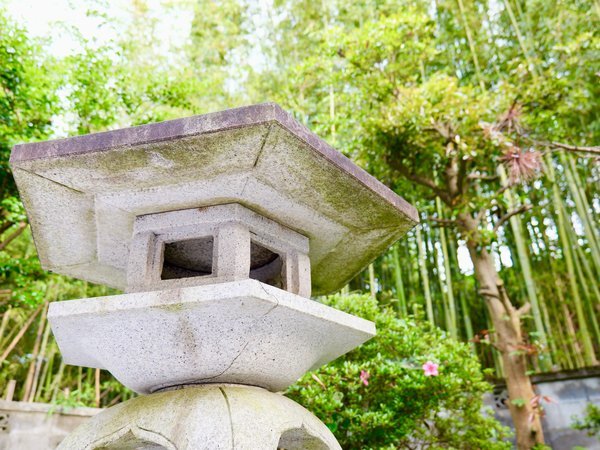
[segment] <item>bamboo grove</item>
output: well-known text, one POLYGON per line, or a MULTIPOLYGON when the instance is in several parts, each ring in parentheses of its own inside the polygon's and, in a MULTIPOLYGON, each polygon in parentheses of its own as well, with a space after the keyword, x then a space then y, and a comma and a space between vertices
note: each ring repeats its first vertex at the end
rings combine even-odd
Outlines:
MULTIPOLYGON (((531 345, 522 350, 528 354, 534 371, 539 373, 597 366, 599 354, 600 331, 598 320, 600 303, 598 253, 598 212, 590 205, 598 199, 599 176, 597 162, 563 154, 546 156, 546 166, 551 176, 543 181, 539 180, 530 200, 533 207, 528 214, 516 217, 502 227, 502 238, 496 250, 495 258, 506 285, 519 287, 513 294, 521 303, 536 297, 538 306, 525 319, 531 345)), ((420 314, 447 331, 450 336, 473 343, 473 349, 488 368, 494 368, 497 377, 502 378, 502 364, 489 344, 488 333, 492 327, 479 299, 475 280, 468 263, 461 269, 458 258, 466 258, 459 248, 465 244, 452 230, 424 217, 423 225, 394 246, 351 283, 349 288, 369 292, 381 302, 393 304, 399 315, 420 314)), ((444 218, 444 211, 438 199, 435 214, 444 218)))

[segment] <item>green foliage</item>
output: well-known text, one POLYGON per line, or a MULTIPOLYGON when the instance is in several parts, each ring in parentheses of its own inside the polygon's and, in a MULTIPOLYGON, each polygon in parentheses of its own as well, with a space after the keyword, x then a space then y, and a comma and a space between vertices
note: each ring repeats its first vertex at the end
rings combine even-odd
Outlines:
POLYGON ((365 295, 338 295, 324 298, 323 303, 376 322, 378 335, 356 350, 312 373, 306 375, 288 391, 287 395, 315 413, 335 434, 343 448, 356 449, 411 448, 421 445, 430 448, 479 449, 493 449, 510 448, 503 440, 507 433, 495 420, 482 413, 482 395, 491 388, 484 380, 479 363, 466 345, 453 340, 440 330, 414 318, 398 319, 391 310, 380 310, 375 300, 365 295), (428 360, 439 365, 439 376, 426 376, 422 367, 428 360))
POLYGON ((516 398, 510 400, 510 403, 520 408, 524 407, 526 402, 525 401, 523 398, 516 398))
POLYGON ((54 61, 44 55, 40 46, 30 40, 24 30, 8 18, 0 6, 0 196, 0 236, 5 227, 24 219, 19 207, 20 202, 16 198, 16 190, 8 164, 11 147, 16 143, 47 138, 51 131, 52 118, 59 108, 56 89, 58 80, 52 76, 54 61))
POLYGON ((600 440, 600 406, 590 403, 586 406, 586 416, 582 419, 576 419, 573 424, 572 427, 579 430, 585 430, 590 437, 597 436, 600 440))
POLYGON ((39 139, 46 137, 50 131, 51 119, 56 110, 56 80, 50 75, 52 67, 52 60, 43 55, 40 47, 29 39, 23 29, 7 18, 4 12, 0 8, 0 149, 2 153, 0 156, 2 173, 5 174, 7 169, 6 163, 10 147, 17 142, 39 139))

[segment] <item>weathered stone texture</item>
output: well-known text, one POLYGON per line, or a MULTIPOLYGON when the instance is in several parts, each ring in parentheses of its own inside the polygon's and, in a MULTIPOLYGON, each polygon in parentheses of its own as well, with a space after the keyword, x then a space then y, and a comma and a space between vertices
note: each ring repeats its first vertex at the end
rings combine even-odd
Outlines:
POLYGON ((219 204, 238 203, 309 238, 313 293, 320 294, 337 290, 416 223, 419 217, 413 207, 296 121, 275 104, 262 104, 194 117, 60 140, 15 146, 11 156, 11 166, 29 216, 37 248, 44 268, 68 275, 124 289, 130 240, 136 216, 219 204))
POLYGON ((111 408, 84 424, 64 440, 59 450, 87 450, 137 448, 160 450, 274 450, 281 448, 288 450, 342 450, 333 434, 313 415, 301 406, 281 395, 251 386, 219 385, 205 385, 197 387, 191 387, 136 398, 111 408))
POLYGON ((254 280, 247 280, 235 282, 51 303, 48 316, 54 334, 66 363, 109 370, 120 382, 139 393, 153 392, 169 386, 197 383, 231 383, 261 386, 273 391, 284 390, 307 371, 319 367, 356 347, 375 335, 375 327, 373 323, 254 280))

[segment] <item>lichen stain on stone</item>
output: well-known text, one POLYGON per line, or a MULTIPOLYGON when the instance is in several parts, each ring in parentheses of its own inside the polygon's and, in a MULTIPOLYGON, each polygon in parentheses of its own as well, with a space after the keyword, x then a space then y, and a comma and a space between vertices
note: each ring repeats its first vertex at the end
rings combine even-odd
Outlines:
POLYGON ((192 350, 193 354, 188 356, 188 359, 193 360, 199 358, 198 343, 196 338, 197 332, 191 324, 188 318, 184 315, 179 315, 177 318, 177 326, 175 334, 182 340, 182 344, 184 348, 192 350))
POLYGON ((232 160, 240 170, 251 168, 267 131, 267 127, 257 127, 229 130, 203 135, 187 137, 172 141, 143 144, 133 147, 127 146, 107 151, 68 156, 37 163, 36 172, 40 174, 77 187, 92 189, 97 181, 110 182, 110 190, 135 186, 140 187, 173 184, 173 173, 177 173, 177 179, 192 179, 210 175, 211 176, 231 170, 232 160))
POLYGON ((328 215, 338 221, 343 220, 345 226, 363 228, 389 226, 411 220, 406 214, 390 206, 385 200, 348 174, 342 172, 339 168, 328 162, 321 156, 311 150, 302 142, 277 126, 271 133, 280 133, 277 145, 261 158, 259 165, 271 167, 279 166, 279 170, 268 172, 273 179, 278 179, 279 183, 275 183, 267 178, 263 180, 273 186, 285 186, 288 192, 316 210, 326 210, 328 215), (343 215, 338 214, 340 210, 344 211, 343 215))
POLYGON ((171 303, 173 304, 155 305, 150 308, 155 309, 171 313, 179 313, 179 312, 184 310, 186 306, 182 303, 171 303))

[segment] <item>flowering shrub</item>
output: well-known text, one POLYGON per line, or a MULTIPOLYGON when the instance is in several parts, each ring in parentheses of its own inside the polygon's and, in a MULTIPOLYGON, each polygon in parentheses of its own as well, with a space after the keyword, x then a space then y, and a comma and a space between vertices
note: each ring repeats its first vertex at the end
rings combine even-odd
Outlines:
POLYGON ((341 296, 337 295, 322 300, 328 305, 375 322, 378 330, 377 336, 359 348, 314 372, 307 374, 288 390, 287 395, 317 415, 334 432, 343 449, 381 449, 410 448, 447 449, 508 449, 510 444, 503 441, 508 432, 496 420, 482 412, 482 396, 491 387, 484 381, 479 363, 467 345, 454 341, 442 331, 412 318, 400 320, 392 310, 380 310, 375 300, 368 296, 358 295, 341 296))

